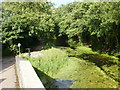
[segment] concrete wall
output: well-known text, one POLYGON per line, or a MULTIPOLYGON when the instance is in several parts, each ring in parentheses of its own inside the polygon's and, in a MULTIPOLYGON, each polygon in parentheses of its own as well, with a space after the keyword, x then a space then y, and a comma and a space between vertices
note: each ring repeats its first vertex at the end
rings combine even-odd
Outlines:
POLYGON ((42 88, 40 89, 45 90, 45 88, 42 83, 41 81, 34 70, 31 64, 28 60, 23 59, 17 56, 16 57, 16 68, 19 82, 20 88, 42 88))

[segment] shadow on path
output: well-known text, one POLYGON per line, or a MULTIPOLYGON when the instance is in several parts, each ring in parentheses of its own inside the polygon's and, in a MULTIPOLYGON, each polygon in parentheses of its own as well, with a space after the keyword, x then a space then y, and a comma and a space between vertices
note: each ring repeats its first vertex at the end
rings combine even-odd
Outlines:
POLYGON ((9 67, 15 64, 15 57, 11 56, 13 57, 2 58, 2 70, 4 70, 9 67))
POLYGON ((1 79, 0 78, 0 83, 1 83, 5 80, 7 79, 5 78, 1 79))
POLYGON ((1 69, 0 71, 0 75, 3 77, 0 77, 0 84, 1 82, 0 87, 2 84, 2 88, 19 88, 19 84, 16 71, 15 62, 15 57, 13 56, 9 57, 7 57, 2 59, 2 62, 1 61, 0 63, 2 63, 2 71, 1 69))

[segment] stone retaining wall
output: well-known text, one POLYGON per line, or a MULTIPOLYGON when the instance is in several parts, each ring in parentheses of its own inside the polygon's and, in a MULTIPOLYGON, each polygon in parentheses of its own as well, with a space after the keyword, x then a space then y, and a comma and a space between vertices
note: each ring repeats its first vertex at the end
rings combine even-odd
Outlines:
POLYGON ((42 83, 41 81, 37 75, 31 64, 28 60, 23 59, 18 56, 16 56, 16 68, 19 82, 20 88, 42 88, 40 89, 45 90, 45 88, 42 83))

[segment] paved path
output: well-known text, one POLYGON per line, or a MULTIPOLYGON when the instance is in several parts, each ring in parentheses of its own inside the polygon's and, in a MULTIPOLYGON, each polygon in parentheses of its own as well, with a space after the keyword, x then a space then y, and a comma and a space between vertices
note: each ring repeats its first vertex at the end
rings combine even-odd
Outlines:
POLYGON ((3 88, 18 88, 19 87, 16 73, 15 64, 15 58, 13 57, 9 57, 7 58, 3 58, 1 63, 1 61, 0 60, 0 65, 2 65, 2 70, 0 72, 0 89, 3 88))

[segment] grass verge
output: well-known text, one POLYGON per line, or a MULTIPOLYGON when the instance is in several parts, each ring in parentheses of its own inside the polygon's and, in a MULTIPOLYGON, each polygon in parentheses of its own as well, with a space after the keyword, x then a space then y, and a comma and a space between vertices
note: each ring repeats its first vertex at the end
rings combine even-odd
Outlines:
POLYGON ((114 80, 116 79, 116 80, 118 79, 117 72, 117 58, 110 56, 105 55, 94 52, 89 48, 83 47, 78 47, 75 49, 73 49, 65 47, 60 47, 59 49, 57 48, 52 48, 47 50, 43 50, 39 52, 43 54, 42 55, 36 58, 27 57, 23 57, 29 60, 32 64, 34 68, 36 68, 37 73, 38 75, 41 79, 43 83, 46 87, 47 88, 52 87, 50 86, 54 87, 54 85, 52 82, 52 80, 58 79, 63 80, 71 80, 75 82, 69 87, 72 88, 117 88, 118 86, 118 82, 114 80), (112 63, 109 67, 110 62, 112 62, 112 63), (104 62, 103 64, 100 63, 104 62), (111 73, 112 75, 110 78, 111 73), (106 63, 107 60, 108 63, 106 63), (110 73, 108 73, 109 71, 110 73), (105 71, 107 72, 104 72, 105 71))

